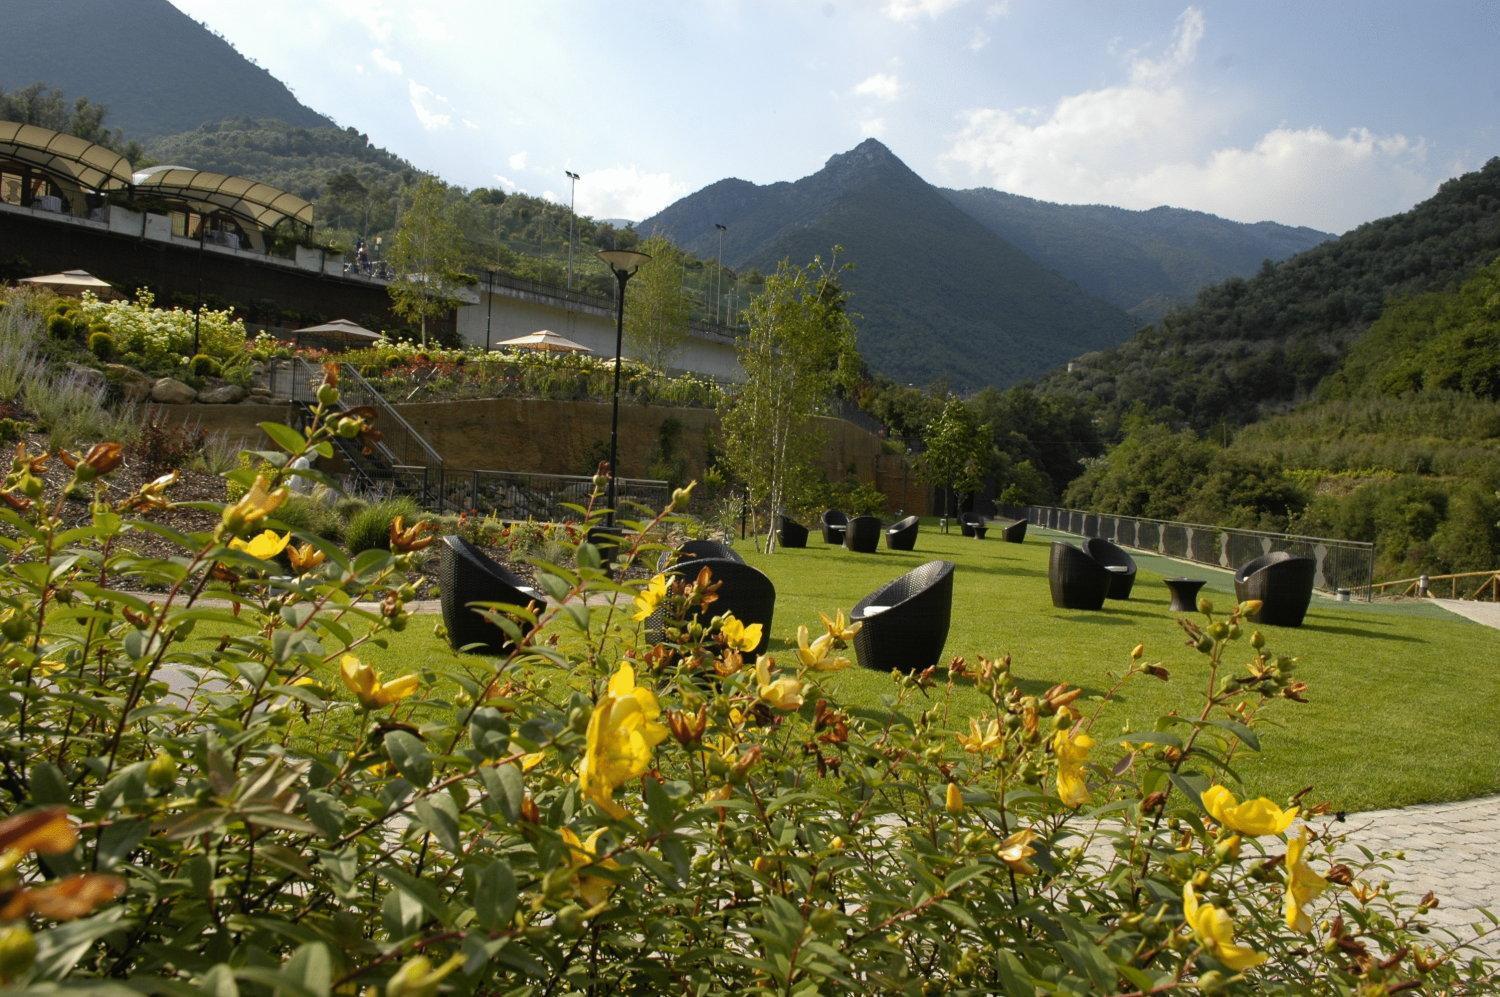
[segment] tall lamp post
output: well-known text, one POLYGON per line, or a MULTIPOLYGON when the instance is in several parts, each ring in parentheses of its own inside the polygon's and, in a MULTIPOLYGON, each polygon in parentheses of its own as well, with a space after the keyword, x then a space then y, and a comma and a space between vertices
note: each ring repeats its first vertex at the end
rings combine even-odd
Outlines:
POLYGON ((727 231, 727 226, 720 223, 715 223, 715 227, 718 231, 718 255, 716 267, 715 296, 715 323, 718 325, 722 300, 721 289, 723 268, 722 263, 722 256, 724 235, 727 231))
POLYGON ((578 174, 571 171, 565 170, 565 174, 570 180, 570 223, 567 273, 567 286, 571 291, 573 275, 573 260, 576 225, 576 213, 575 209, 576 195, 576 182, 582 177, 578 174))
POLYGON ((652 258, 648 255, 637 250, 600 250, 596 255, 610 268, 618 281, 617 304, 617 335, 615 356, 609 462, 607 526, 613 527, 615 514, 617 495, 616 483, 617 479, 618 423, 620 383, 626 284, 641 266, 652 258))

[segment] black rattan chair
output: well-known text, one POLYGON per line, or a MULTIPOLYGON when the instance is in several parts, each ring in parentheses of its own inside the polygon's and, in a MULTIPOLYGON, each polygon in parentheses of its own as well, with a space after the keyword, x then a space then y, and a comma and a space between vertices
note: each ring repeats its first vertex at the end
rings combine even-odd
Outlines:
POLYGON ((1302 624, 1310 601, 1316 573, 1316 562, 1311 558, 1295 556, 1285 551, 1275 551, 1246 563, 1236 571, 1235 580, 1236 599, 1241 602, 1253 599, 1262 601, 1262 607, 1253 618, 1256 622, 1287 627, 1296 627, 1302 624))
POLYGON ((965 537, 975 537, 974 526, 967 514, 959 517, 958 523, 961 531, 961 535, 965 537))
POLYGON ((674 550, 664 551, 657 563, 657 572, 663 571, 673 562, 708 559, 724 559, 738 561, 744 560, 730 545, 719 541, 701 539, 687 541, 674 550))
MULTIPOLYGON (((471 607, 473 603, 497 603, 525 606, 533 601, 545 605, 545 597, 525 581, 457 535, 443 536, 439 572, 441 611, 450 644, 456 649, 489 654, 509 654, 515 645, 510 637, 471 607)), ((518 624, 525 633, 530 624, 518 618, 518 624)))
MULTIPOLYGON (((709 569, 712 580, 721 583, 717 598, 707 609, 696 614, 698 621, 706 625, 713 617, 731 613, 741 622, 747 625, 759 623, 763 626, 762 640, 751 653, 758 654, 764 651, 770 639, 776 594, 773 584, 765 574, 740 560, 709 558, 677 562, 665 571, 668 575, 692 579, 705 567, 709 569)), ((667 618, 661 610, 647 619, 647 635, 654 641, 661 640, 667 618)))
POLYGON ((854 607, 850 615, 851 621, 863 623, 854 640, 857 660, 862 667, 879 670, 920 671, 937 664, 941 659, 951 620, 954 563, 935 559, 915 568, 862 599, 854 607), (872 613, 874 607, 886 607, 872 613))
POLYGON ((1068 609, 1101 610, 1110 589, 1111 577, 1105 567, 1084 550, 1063 542, 1052 542, 1049 568, 1049 579, 1052 602, 1055 607, 1068 609))
POLYGON ((779 517, 778 542, 781 547, 790 548, 806 548, 809 532, 807 527, 783 515, 779 517))
POLYGON ((824 541, 828 544, 842 544, 844 539, 844 533, 848 523, 848 518, 846 514, 837 510, 826 510, 822 517, 821 522, 824 541))
POLYGON ((963 530, 963 535, 970 536, 980 539, 984 539, 988 528, 984 518, 973 513, 965 513, 961 520, 961 526, 963 530))
POLYGON ((844 534, 844 545, 848 550, 859 553, 874 553, 878 551, 882 526, 881 520, 876 516, 860 515, 852 518, 847 523, 844 534))
POLYGON ((1012 543, 1023 543, 1025 538, 1028 523, 1027 520, 1021 519, 1005 527, 1002 532, 1002 537, 1004 541, 1012 543))
POLYGON ((1110 574, 1110 586, 1107 598, 1121 600, 1129 599, 1137 573, 1137 569, 1134 561, 1127 552, 1116 544, 1104 538, 1091 538, 1086 541, 1084 548, 1087 553, 1104 566, 1110 574))
POLYGON ((890 550, 910 551, 914 549, 919 527, 919 518, 914 515, 901 520, 885 530, 886 544, 890 550))

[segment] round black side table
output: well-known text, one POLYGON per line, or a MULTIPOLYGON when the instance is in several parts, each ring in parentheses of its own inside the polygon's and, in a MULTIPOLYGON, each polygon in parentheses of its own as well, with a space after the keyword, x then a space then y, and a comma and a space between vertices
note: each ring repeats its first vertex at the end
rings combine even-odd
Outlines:
POLYGON ((1183 577, 1176 577, 1163 579, 1171 593, 1171 601, 1170 610, 1178 612, 1194 612, 1197 608, 1197 594, 1200 588, 1205 584, 1205 580, 1183 577))

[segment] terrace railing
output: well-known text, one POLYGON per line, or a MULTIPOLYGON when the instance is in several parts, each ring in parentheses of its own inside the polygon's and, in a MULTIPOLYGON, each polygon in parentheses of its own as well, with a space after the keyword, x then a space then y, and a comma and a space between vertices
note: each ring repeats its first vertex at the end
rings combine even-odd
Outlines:
POLYGON ((1026 519, 1035 525, 1087 537, 1102 537, 1124 546, 1193 562, 1231 569, 1277 549, 1313 558, 1316 564, 1315 587, 1323 591, 1364 590, 1367 599, 1374 573, 1375 545, 1370 543, 1123 516, 1046 506, 1029 506, 1026 519))

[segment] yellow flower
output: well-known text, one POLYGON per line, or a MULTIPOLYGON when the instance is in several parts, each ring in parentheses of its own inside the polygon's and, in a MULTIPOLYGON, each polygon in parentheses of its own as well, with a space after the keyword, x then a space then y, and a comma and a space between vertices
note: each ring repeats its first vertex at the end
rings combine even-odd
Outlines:
POLYGON ((667 593, 667 579, 665 575, 658 574, 649 581, 645 587, 634 599, 635 612, 632 618, 638 622, 644 622, 654 613, 657 607, 667 593))
POLYGON ((1285 863, 1287 878, 1285 898, 1285 920, 1289 929, 1305 933, 1312 930, 1312 922, 1305 909, 1306 905, 1329 887, 1330 883, 1307 864, 1303 857, 1308 841, 1308 832, 1304 825, 1298 837, 1289 839, 1285 863))
POLYGON ((1084 764, 1095 743, 1091 736, 1081 732, 1075 733, 1061 729, 1054 735, 1052 745, 1058 761, 1057 782, 1058 795, 1065 805, 1074 808, 1090 801, 1090 794, 1086 784, 1084 764))
POLYGON ((966 807, 961 790, 956 783, 950 782, 946 786, 945 807, 948 813, 955 815, 962 813, 966 807))
POLYGON ((1030 845, 1039 837, 1036 832, 1029 829, 1022 829, 1011 834, 1001 842, 998 851, 998 857, 1012 870, 1023 875, 1031 875, 1036 873, 1036 867, 1028 861, 1037 852, 1030 845))
POLYGON ((606 692, 596 704, 588 725, 585 752, 578 769, 580 787, 585 796, 611 816, 624 819, 626 811, 613 801, 613 794, 617 787, 629 780, 643 775, 649 770, 653 748, 668 736, 668 728, 657 720, 661 711, 654 694, 648 689, 636 686, 634 672, 630 665, 622 663, 611 679, 606 692))
POLYGON ((607 829, 601 828, 591 833, 587 839, 580 840, 571 828, 561 828, 561 835, 568 849, 569 868, 575 870, 574 881, 574 892, 590 909, 605 902, 617 884, 608 878, 578 874, 576 870, 595 865, 605 869, 620 869, 619 863, 612 859, 598 860, 598 842, 607 829))
POLYGON ((419 955, 407 960, 385 985, 384 993, 390 997, 433 997, 438 991, 441 981, 465 962, 463 954, 455 954, 434 970, 429 958, 424 955, 419 955))
POLYGON ((831 655, 834 639, 831 633, 825 633, 810 642, 807 626, 799 626, 797 637, 797 656, 803 666, 818 671, 837 671, 850 667, 852 662, 846 657, 835 657, 831 655))
POLYGON ((290 493, 285 486, 270 490, 268 478, 262 475, 257 477, 250 489, 233 505, 225 509, 222 520, 231 532, 237 533, 254 526, 266 518, 284 502, 290 493))
POLYGON ((752 652, 760 644, 763 633, 763 625, 759 623, 746 625, 731 614, 725 614, 721 622, 720 631, 729 647, 745 653, 752 652))
POLYGON ((969 753, 981 753, 999 750, 1003 743, 1003 738, 999 721, 992 719, 982 726, 977 718, 970 718, 970 735, 956 735, 959 744, 969 753))
POLYGON ((249 540, 235 539, 230 540, 230 547, 248 554, 253 557, 268 560, 275 558, 286 548, 291 538, 290 532, 280 536, 271 530, 266 530, 249 540))
POLYGON ((1218 822, 1240 833, 1255 836, 1284 833, 1294 820, 1298 812, 1296 806, 1285 811, 1268 799, 1263 797, 1240 803, 1228 789, 1221 785, 1215 785, 1204 791, 1201 798, 1205 810, 1218 822))
POLYGON ((293 546, 288 549, 288 556, 292 569, 298 574, 304 574, 315 569, 323 564, 326 560, 326 554, 320 549, 315 547, 310 543, 304 543, 298 546, 293 546))
POLYGON ((833 620, 820 612, 820 617, 825 625, 831 639, 838 642, 847 642, 853 639, 862 627, 864 623, 847 624, 842 610, 838 610, 833 620))
POLYGON ((363 663, 356 656, 346 654, 341 659, 341 676, 346 687, 356 695, 362 707, 368 710, 393 704, 414 694, 420 685, 420 678, 414 674, 408 674, 386 683, 381 682, 371 667, 363 663))
POLYGON ((1233 923, 1227 912, 1212 905, 1199 903, 1190 882, 1183 888, 1184 918, 1198 942, 1221 962, 1238 973, 1264 963, 1269 957, 1246 946, 1235 943, 1233 923))
POLYGON ((774 707, 784 711, 798 710, 803 705, 803 686, 800 680, 791 676, 785 676, 772 680, 770 670, 772 662, 769 656, 763 656, 757 661, 756 674, 760 697, 774 707))
POLYGON ((544 761, 546 756, 544 752, 534 752, 522 755, 520 760, 522 772, 529 772, 544 761))

